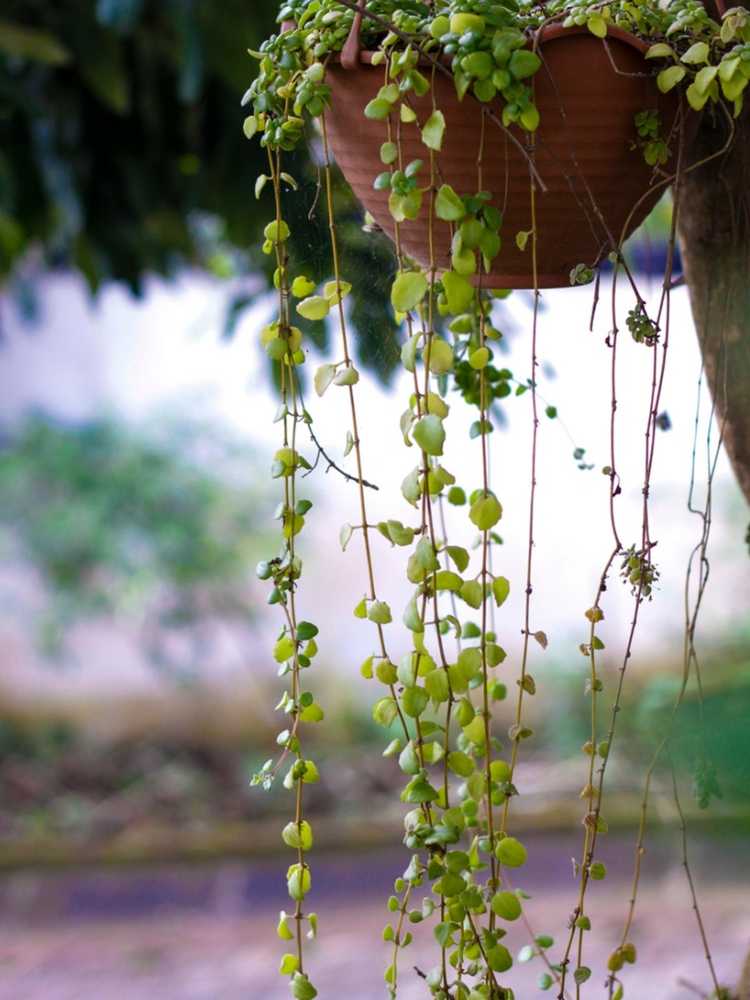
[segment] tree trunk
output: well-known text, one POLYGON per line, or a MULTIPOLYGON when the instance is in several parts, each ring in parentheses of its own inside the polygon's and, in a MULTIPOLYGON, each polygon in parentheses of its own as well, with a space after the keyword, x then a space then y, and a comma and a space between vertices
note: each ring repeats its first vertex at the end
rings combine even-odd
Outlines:
MULTIPOLYGON (((685 273, 708 382, 715 404, 719 426, 723 428, 725 446, 743 493, 750 504, 750 107, 736 124, 737 132, 731 149, 721 157, 685 176, 680 201, 680 239, 685 273)), ((688 165, 718 151, 725 145, 729 132, 727 116, 707 111, 687 159, 688 165)))

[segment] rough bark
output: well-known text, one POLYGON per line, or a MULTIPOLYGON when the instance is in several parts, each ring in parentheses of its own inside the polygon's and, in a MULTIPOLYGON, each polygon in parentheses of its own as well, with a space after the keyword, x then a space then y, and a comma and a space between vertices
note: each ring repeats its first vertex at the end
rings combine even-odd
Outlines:
MULTIPOLYGON (((737 132, 731 149, 720 158, 686 176, 683 181, 680 218, 680 238, 685 272, 708 381, 716 406, 718 422, 723 428, 725 446, 743 493, 750 504, 750 112, 748 108, 736 124, 737 132)), ((695 162, 723 148, 729 135, 727 118, 710 112, 705 114, 687 161, 695 162)))

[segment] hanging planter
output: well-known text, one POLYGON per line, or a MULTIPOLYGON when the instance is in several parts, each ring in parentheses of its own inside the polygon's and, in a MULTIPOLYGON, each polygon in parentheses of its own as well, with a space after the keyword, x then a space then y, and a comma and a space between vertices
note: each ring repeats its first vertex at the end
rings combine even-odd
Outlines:
MULTIPOLYGON (((594 592, 581 604, 579 656, 586 677, 587 719, 581 764, 582 844, 575 863, 575 907, 560 940, 534 930, 517 961, 539 960, 539 988, 566 999, 600 974, 588 965, 589 893, 608 875, 599 844, 606 833, 605 782, 641 606, 659 590, 649 499, 670 335, 675 239, 686 174, 723 154, 687 163, 690 117, 681 108, 709 109, 732 126, 750 81, 750 12, 727 10, 721 26, 694 0, 662 4, 588 0, 438 0, 284 0, 279 20, 295 22, 256 52, 260 74, 247 92, 246 136, 259 135, 269 160, 254 189, 273 193, 262 250, 273 258, 278 310, 259 338, 279 372, 278 447, 270 472, 279 485, 280 551, 257 567, 281 616, 272 656, 285 683, 277 758, 268 760, 252 779, 266 788, 277 778, 294 797, 281 837, 289 852, 289 909, 281 912, 276 932, 288 949, 279 964, 295 1000, 318 997, 306 943, 317 934, 317 915, 309 911, 315 843, 306 787, 321 778, 307 734, 325 718, 314 692, 318 628, 301 617, 308 601, 301 536, 314 503, 303 494, 306 475, 322 460, 358 486, 353 521, 339 528, 341 549, 360 549, 364 565, 360 592, 342 595, 343 611, 369 624, 369 652, 358 671, 376 692, 371 717, 386 733, 385 755, 397 770, 409 862, 394 882, 382 937, 388 954, 384 980, 391 1000, 416 967, 404 954, 421 923, 434 946, 434 965, 418 973, 418 987, 436 1000, 514 1000, 517 975, 505 935, 525 915, 527 846, 517 837, 516 800, 525 794, 526 743, 535 737, 525 709, 545 679, 536 669, 550 642, 534 600, 538 454, 542 414, 555 421, 558 409, 541 398, 540 289, 586 280, 608 256, 614 264, 603 346, 610 354, 609 453, 604 473, 611 532, 594 592), (397 258, 389 298, 397 325, 405 395, 390 414, 405 442, 405 475, 386 521, 371 513, 361 436, 381 428, 361 419, 352 325, 363 276, 348 254, 335 191, 333 158, 366 209, 393 241, 397 258), (520 473, 495 433, 500 407, 525 397, 529 419, 528 516, 524 529, 525 567, 517 568, 500 547, 519 517, 504 517, 502 488, 520 473), (674 180, 674 217, 660 295, 651 304, 622 252, 622 243, 674 180), (519 379, 506 367, 496 289, 532 287, 527 369, 519 379), (643 425, 618 420, 620 338, 630 336, 647 353, 643 425), (636 538, 625 538, 617 500, 624 490, 618 447, 643 441, 642 520, 636 538), (299 369, 307 360, 303 322, 329 318, 338 329, 337 349, 315 372, 305 402, 299 369), (328 457, 312 428, 319 400, 339 393, 347 418, 341 467, 328 457), (618 569, 634 603, 615 685, 605 662, 614 624, 607 618, 618 569), (306 118, 315 120, 318 178, 312 206, 287 212, 288 199, 305 198, 291 154, 306 137, 306 118), (377 550, 381 544, 403 550, 403 573, 413 589, 405 607, 391 606, 377 550), (330 268, 311 278, 307 212, 325 226, 330 268), (523 639, 510 656, 502 644, 519 631, 523 639)), ((605 964, 609 997, 623 1000, 628 968, 638 957, 632 934, 652 775, 671 737, 667 729, 647 774, 635 852, 634 890, 618 941, 605 964)), ((704 800, 717 792, 710 759, 701 763, 704 800)), ((595 468, 578 445, 572 454, 581 473, 595 468)), ((689 615, 684 648, 691 664, 695 618, 689 615)), ((714 1000, 726 997, 709 958, 714 1000)), ((595 326, 600 283, 584 320, 595 326)), ((556 531, 568 531, 562 505, 556 531)), ((691 558, 704 558, 706 534, 691 558)))
MULTIPOLYGON (((641 224, 665 189, 654 170, 642 157, 635 115, 648 108, 659 112, 663 135, 672 132, 679 105, 676 94, 661 94, 644 56, 649 44, 627 32, 610 27, 605 45, 585 27, 565 28, 556 23, 541 30, 537 47, 543 65, 535 77, 535 102, 541 121, 534 135, 514 128, 516 143, 499 124, 499 116, 483 120, 488 108, 469 96, 459 101, 452 76, 434 73, 433 93, 409 100, 420 124, 428 120, 435 104, 445 116, 447 141, 437 157, 440 178, 462 195, 476 191, 478 148, 484 142, 483 167, 485 188, 493 193, 493 203, 503 214, 503 231, 510 235, 483 281, 488 287, 533 288, 530 257, 511 236, 530 230, 529 160, 532 156, 543 189, 536 205, 540 248, 537 287, 568 286, 571 273, 578 265, 596 266, 641 224)), ((381 169, 379 152, 384 138, 384 122, 366 118, 361 110, 375 99, 384 81, 383 69, 372 64, 373 52, 360 51, 357 36, 352 35, 340 61, 330 66, 327 77, 332 91, 332 110, 327 127, 335 159, 360 202, 390 238, 394 237, 394 223, 388 204, 389 192, 372 188, 381 169)), ((429 205, 424 201, 418 218, 403 230, 402 249, 424 266, 429 261, 429 205)), ((450 268, 451 232, 449 224, 440 221, 434 230, 437 268, 450 268)), ((405 162, 424 156, 424 146, 417 128, 402 129, 401 142, 405 162)))

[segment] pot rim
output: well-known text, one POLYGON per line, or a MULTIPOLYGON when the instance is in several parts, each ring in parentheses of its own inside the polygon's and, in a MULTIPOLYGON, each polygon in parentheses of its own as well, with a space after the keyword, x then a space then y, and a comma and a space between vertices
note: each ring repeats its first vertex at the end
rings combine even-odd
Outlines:
MULTIPOLYGON (((532 43, 538 40, 538 45, 543 45, 575 35, 586 35, 606 45, 607 40, 611 38, 629 45, 633 48, 645 55, 652 44, 618 26, 608 26, 608 32, 604 39, 599 39, 591 33, 585 25, 575 25, 566 27, 556 22, 544 26, 533 36, 532 43)), ((372 50, 362 49, 358 52, 359 65, 371 65, 372 59, 376 52, 372 50)), ((342 53, 338 52, 331 58, 331 62, 342 66, 346 69, 358 67, 346 65, 342 58, 342 53)), ((425 58, 421 58, 420 65, 430 65, 431 61, 425 58)), ((443 56, 444 63, 449 66, 451 61, 451 57, 443 56)))

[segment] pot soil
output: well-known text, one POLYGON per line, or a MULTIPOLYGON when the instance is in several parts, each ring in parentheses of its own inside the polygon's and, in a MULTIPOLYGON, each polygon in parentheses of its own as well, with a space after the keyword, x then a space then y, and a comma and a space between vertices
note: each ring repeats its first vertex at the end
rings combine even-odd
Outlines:
MULTIPOLYGON (((583 29, 550 26, 543 30, 538 50, 544 64, 535 77, 535 99, 542 121, 534 136, 514 129, 515 136, 528 151, 547 190, 537 192, 538 287, 569 286, 571 270, 580 264, 597 265, 639 226, 666 188, 635 146, 637 135, 634 119, 639 111, 659 109, 665 137, 673 129, 680 104, 676 94, 661 95, 644 55, 648 45, 631 35, 612 27, 604 42, 583 29)), ((327 116, 328 135, 334 157, 358 199, 393 240, 394 223, 388 209, 388 192, 374 191, 373 180, 383 170, 378 153, 387 136, 385 122, 366 119, 362 111, 384 83, 384 68, 371 66, 372 52, 358 52, 329 67, 327 79, 332 89, 332 110, 327 116)), ((493 202, 503 213, 503 246, 490 274, 481 278, 485 287, 526 288, 534 286, 530 241, 524 252, 517 248, 515 234, 532 229, 529 161, 499 126, 486 117, 482 189, 493 192, 493 202)), ((481 141, 483 106, 469 95, 459 102, 452 79, 438 71, 433 82, 436 105, 444 114, 447 127, 443 150, 437 156, 438 183, 449 183, 461 196, 478 193, 477 159, 481 141)), ((429 264, 428 237, 429 198, 425 196, 420 217, 399 227, 403 251, 424 266, 429 264)), ((400 125, 404 162, 428 157, 417 126, 400 125)), ((439 270, 450 268, 450 225, 434 220, 436 265, 439 270)), ((409 99, 422 124, 433 110, 430 94, 409 99)), ((674 133, 670 147, 676 150, 679 136, 674 133)), ((490 106, 499 118, 501 108, 497 102, 490 106)))

